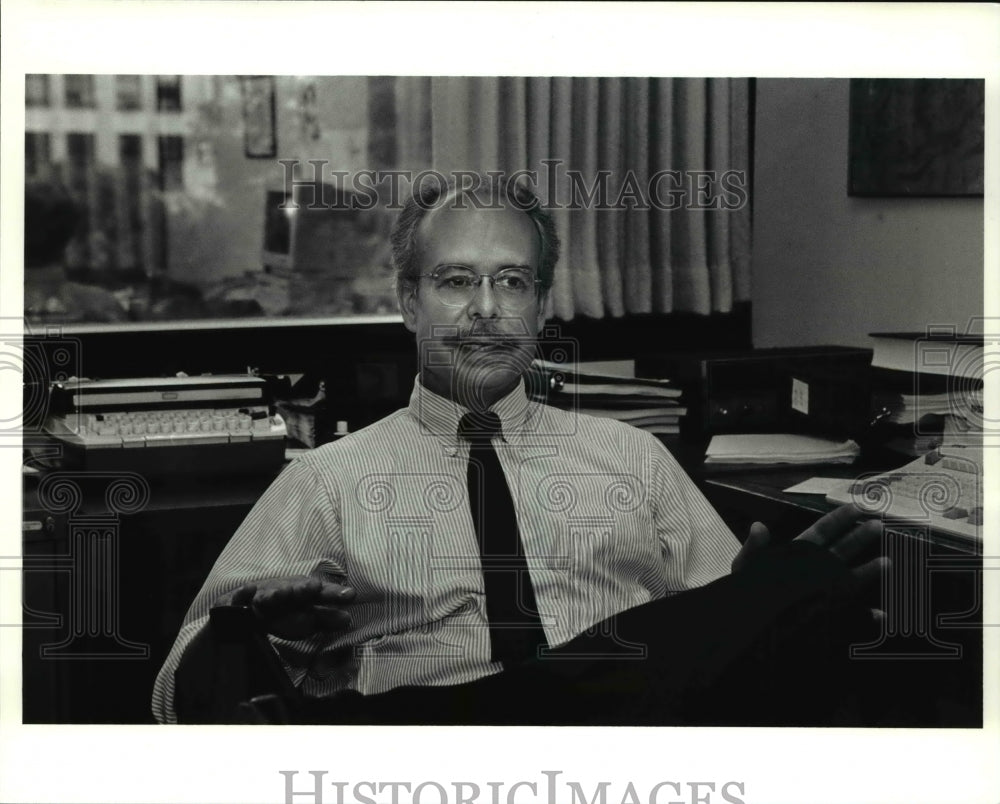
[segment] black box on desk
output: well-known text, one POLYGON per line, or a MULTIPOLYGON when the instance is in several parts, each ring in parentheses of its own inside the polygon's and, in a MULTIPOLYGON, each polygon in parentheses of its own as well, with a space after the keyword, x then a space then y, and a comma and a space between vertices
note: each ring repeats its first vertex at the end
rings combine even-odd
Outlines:
POLYGON ((682 432, 686 437, 697 438, 712 434, 733 433, 799 432, 841 438, 856 438, 866 431, 870 418, 870 369, 872 350, 837 346, 817 346, 710 353, 649 355, 636 359, 636 376, 669 378, 683 388, 688 411, 682 432))

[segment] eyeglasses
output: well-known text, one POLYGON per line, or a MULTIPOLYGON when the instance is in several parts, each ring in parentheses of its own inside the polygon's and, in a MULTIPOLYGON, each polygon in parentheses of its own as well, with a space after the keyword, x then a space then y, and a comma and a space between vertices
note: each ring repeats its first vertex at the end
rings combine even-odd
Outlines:
POLYGON ((433 273, 417 275, 422 278, 429 278, 438 299, 447 306, 464 307, 472 301, 479 286, 485 280, 489 281, 496 297, 498 305, 506 309, 516 309, 526 306, 534 296, 536 286, 541 284, 541 280, 536 279, 531 271, 519 268, 505 268, 494 274, 479 274, 465 266, 443 266, 433 273))

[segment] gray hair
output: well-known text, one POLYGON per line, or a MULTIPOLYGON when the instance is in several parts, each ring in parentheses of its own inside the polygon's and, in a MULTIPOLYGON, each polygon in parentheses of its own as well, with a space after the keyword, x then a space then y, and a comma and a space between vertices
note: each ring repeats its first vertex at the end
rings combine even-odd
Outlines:
POLYGON ((552 216, 541 204, 538 198, 530 188, 505 174, 462 174, 463 182, 459 185, 456 176, 445 182, 443 175, 430 173, 438 181, 422 181, 417 184, 401 210, 390 236, 393 264, 397 289, 413 283, 417 277, 416 254, 416 231, 429 210, 468 195, 474 195, 482 201, 485 191, 489 191, 490 208, 504 202, 525 213, 533 222, 539 235, 541 248, 540 264, 538 270, 539 292, 544 293, 552 286, 554 269, 559 257, 560 243, 552 216), (471 185, 466 183, 465 179, 472 179, 471 185))

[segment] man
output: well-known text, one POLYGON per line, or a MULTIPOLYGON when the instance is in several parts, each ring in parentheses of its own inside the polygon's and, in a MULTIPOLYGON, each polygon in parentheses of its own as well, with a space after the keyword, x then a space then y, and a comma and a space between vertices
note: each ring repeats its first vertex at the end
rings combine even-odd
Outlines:
MULTIPOLYGON (((275 646, 292 683, 308 696, 325 699, 348 689, 377 701, 390 690, 463 688, 508 673, 589 633, 599 636, 597 653, 620 651, 634 658, 646 647, 615 632, 614 615, 721 579, 742 556, 739 543, 664 447, 649 434, 614 421, 570 414, 528 401, 523 378, 543 324, 559 244, 551 221, 531 194, 501 179, 485 179, 474 189, 426 187, 403 210, 392 237, 400 308, 420 352, 420 372, 408 408, 292 463, 263 496, 222 554, 198 596, 154 689, 154 715, 163 722, 175 720, 174 677, 188 644, 205 628, 212 605, 247 606, 275 646), (518 543, 496 569, 483 543, 507 505, 518 543), (496 598, 515 595, 514 606, 498 616, 496 598), (499 463, 490 484, 485 483, 491 461, 499 463), (500 577, 517 579, 504 593, 500 577)), ((851 513, 809 538, 826 543, 849 531, 857 543, 871 540, 870 528, 856 528, 851 513)), ((768 539, 764 530, 751 533, 751 548, 768 539)), ((338 703, 358 698, 332 697, 331 711, 336 718, 338 703)))

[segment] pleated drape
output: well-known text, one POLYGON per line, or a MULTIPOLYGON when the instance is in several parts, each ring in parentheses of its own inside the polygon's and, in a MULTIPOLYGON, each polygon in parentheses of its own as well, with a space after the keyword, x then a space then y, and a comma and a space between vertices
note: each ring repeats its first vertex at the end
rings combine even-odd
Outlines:
MULTIPOLYGON (((646 211, 637 212, 626 208, 615 212, 625 218, 625 247, 622 260, 623 268, 625 305, 627 311, 633 313, 651 313, 651 277, 649 215, 646 211)), ((649 99, 649 81, 633 80, 625 82, 627 125, 624 140, 626 163, 626 184, 622 187, 623 199, 641 198, 642 177, 648 175, 649 156, 648 139, 649 99)))
MULTIPOLYGON (((597 211, 597 227, 595 232, 602 277, 605 312, 617 318, 625 313, 625 285, 624 280, 625 266, 619 258, 625 239, 625 220, 622 214, 606 206, 597 211)), ((599 162, 608 173, 610 186, 620 186, 623 180, 625 168, 624 151, 625 126, 623 120, 624 99, 622 82, 616 79, 600 79, 601 130, 598 137, 599 162)))
POLYGON ((552 294, 553 313, 561 319, 679 311, 705 314, 730 311, 735 303, 750 299, 749 82, 745 79, 446 77, 396 79, 398 168, 415 172, 429 168, 446 175, 459 171, 536 171, 535 189, 544 204, 551 209, 564 244, 552 294), (729 193, 726 204, 706 204, 701 189, 717 198, 726 172, 729 184, 743 187, 743 197, 729 193))
MULTIPOLYGON (((420 169, 429 166, 432 153, 432 122, 431 81, 428 77, 414 76, 396 77, 395 88, 396 118, 397 129, 395 138, 397 150, 396 165, 405 165, 409 169, 420 169)), ((395 167, 395 165, 387 165, 383 167, 395 167)))

